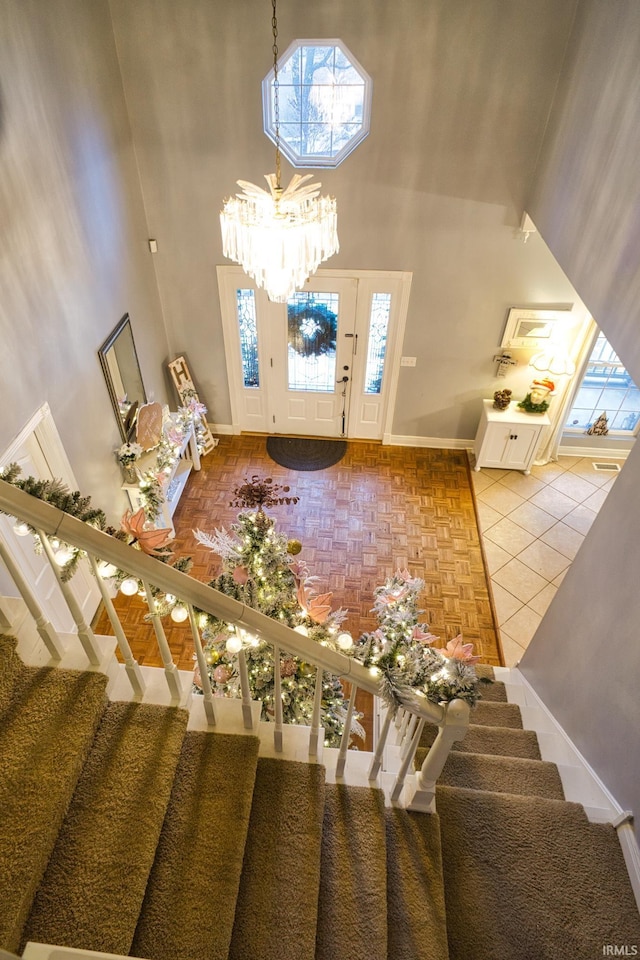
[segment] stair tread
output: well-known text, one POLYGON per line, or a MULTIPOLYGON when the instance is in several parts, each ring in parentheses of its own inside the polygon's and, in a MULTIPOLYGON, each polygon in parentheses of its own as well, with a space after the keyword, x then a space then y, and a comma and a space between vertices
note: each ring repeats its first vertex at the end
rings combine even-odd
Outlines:
POLYGON ((0 673, 2 677, 0 703, 0 861, 4 865, 0 892, 0 944, 13 951, 18 950, 21 933, 39 882, 44 873, 61 825, 105 705, 107 678, 99 673, 24 666, 15 653, 13 638, 2 636, 0 640, 0 673))
POLYGON ((478 701, 472 709, 470 715, 470 722, 475 725, 499 726, 513 728, 522 728, 522 717, 519 705, 505 702, 482 700, 478 701))
POLYGON ((563 800, 565 796, 556 764, 534 759, 459 752, 452 752, 447 759, 438 783, 456 787, 520 795, 537 796, 550 799, 563 800))
POLYGON ((640 942, 640 919, 614 828, 589 822, 581 806, 563 801, 441 786, 437 787, 437 803, 441 824, 450 960, 513 960, 553 960, 570 952, 572 957, 585 958, 602 954, 603 944, 640 942))
MULTIPOLYGON (((540 760, 541 758, 536 732, 521 729, 496 726, 470 724, 464 740, 454 743, 452 750, 456 751, 519 757, 540 760)), ((438 729, 432 725, 428 725, 424 728, 418 753, 424 758, 428 747, 434 740, 438 729)))
POLYGON ((495 680, 489 683, 481 682, 479 690, 482 701, 505 702, 508 700, 506 686, 504 682, 495 680))
POLYGON ((229 960, 246 960, 251 956, 263 960, 310 960, 314 959, 320 867, 324 794, 324 766, 260 757, 258 764, 248 833, 229 955, 229 960))
POLYGON ((258 757, 258 737, 188 732, 183 743, 172 792, 132 947, 133 955, 154 960, 226 960, 230 944, 249 822, 258 757))
POLYGON ((437 815, 415 813, 393 808, 385 810, 387 845, 387 904, 388 956, 394 960, 446 960, 448 953, 439 819, 437 815))
POLYGON ((340 957, 356 960, 387 960, 386 835, 384 796, 380 790, 363 787, 351 787, 341 784, 327 784, 322 843, 322 862, 315 960, 335 960, 340 957))
POLYGON ((161 829, 188 717, 187 711, 138 703, 108 703, 75 791, 25 929, 25 939, 116 954, 128 954, 161 829))
POLYGON ((476 672, 479 677, 488 679, 495 680, 495 672, 493 666, 488 664, 478 663, 474 665, 476 672))

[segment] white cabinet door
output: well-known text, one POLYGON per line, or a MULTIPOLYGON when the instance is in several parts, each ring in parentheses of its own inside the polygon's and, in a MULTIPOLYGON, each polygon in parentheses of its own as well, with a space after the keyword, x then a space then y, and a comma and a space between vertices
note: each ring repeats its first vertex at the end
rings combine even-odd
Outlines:
POLYGON ((521 470, 528 473, 540 443, 543 429, 550 424, 547 415, 529 414, 517 410, 496 413, 490 401, 484 400, 483 411, 475 441, 476 471, 483 467, 521 470))
POLYGON ((535 446, 540 432, 538 427, 519 424, 489 424, 485 436, 481 454, 482 465, 489 467, 500 467, 512 469, 527 469, 530 461, 535 451, 535 446))

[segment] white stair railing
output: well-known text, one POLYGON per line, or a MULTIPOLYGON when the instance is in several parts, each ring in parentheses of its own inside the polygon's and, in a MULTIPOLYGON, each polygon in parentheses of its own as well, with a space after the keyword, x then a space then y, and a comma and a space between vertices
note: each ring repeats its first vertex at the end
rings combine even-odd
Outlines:
POLYGON ((351 737, 351 730, 357 692, 357 686, 352 684, 344 726, 340 744, 336 769, 336 778, 342 778, 344 774, 349 744, 351 737))
MULTIPOLYGON (((282 650, 317 667, 316 688, 308 752, 313 758, 319 754, 320 721, 323 672, 345 679, 352 687, 342 743, 338 755, 336 777, 343 777, 348 752, 349 736, 358 688, 375 696, 379 694, 377 673, 351 657, 321 645, 306 636, 116 539, 5 482, 0 480, 0 510, 25 522, 38 531, 44 544, 50 535, 85 552, 94 570, 99 559, 129 573, 143 583, 151 617, 163 662, 172 701, 181 703, 184 694, 156 606, 151 586, 180 600, 188 608, 205 697, 205 713, 210 726, 216 725, 211 686, 207 687, 207 672, 193 609, 200 610, 234 626, 238 634, 245 632, 274 647, 278 654, 282 650)), ((394 718, 402 734, 412 731, 394 790, 394 799, 399 802, 403 792, 405 804, 416 809, 428 809, 433 799, 435 784, 453 743, 463 737, 468 726, 469 708, 465 701, 453 701, 448 704, 436 704, 422 698, 402 708, 402 718, 394 718), (420 771, 412 779, 407 776, 425 722, 438 725, 439 732, 420 771)), ((245 652, 242 648, 238 653, 244 727, 253 730, 252 703, 245 652)), ((385 744, 392 720, 390 712, 369 773, 369 782, 375 782, 383 763, 385 744)), ((91 633, 80 615, 75 616, 79 636, 90 662, 95 658, 91 633)), ((28 608, 42 630, 42 615, 27 590, 17 584, 28 608)), ((140 679, 134 668, 129 675, 135 692, 141 693, 140 679)), ((128 643, 120 626, 123 642, 120 647, 126 662, 128 643)))
POLYGON ((245 650, 241 649, 238 653, 238 664, 241 690, 243 721, 245 729, 253 730, 253 719, 251 694, 245 650))
POLYGON ((274 706, 275 714, 274 718, 275 722, 274 735, 274 748, 277 753, 281 753, 283 749, 283 714, 282 691, 282 684, 280 660, 280 648, 275 644, 273 649, 274 671, 274 706))
POLYGON ((319 740, 321 733, 320 721, 323 686, 323 670, 321 666, 318 666, 316 672, 314 697, 309 748, 309 755, 311 759, 317 757, 319 748, 319 740))
POLYGON ((44 643, 53 661, 60 661, 64 654, 64 650, 55 628, 45 617, 39 604, 5 544, 0 539, 0 556, 20 593, 31 616, 36 626, 37 631, 44 643))
POLYGON ((114 632, 118 646, 125 664, 125 671, 134 692, 134 697, 139 698, 143 697, 146 687, 140 667, 134 657, 130 646, 119 619, 104 579, 100 575, 97 562, 93 555, 89 555, 89 560, 101 594, 103 603, 114 632))
POLYGON ((64 582, 61 575, 61 569, 55 557, 54 551, 44 530, 37 528, 37 533, 43 548, 44 553, 48 560, 70 613, 76 625, 78 637, 89 661, 92 666, 99 666, 101 662, 100 653, 92 630, 85 620, 80 607, 68 583, 64 582))
POLYGON ((202 684, 205 715, 208 725, 212 727, 216 725, 216 719, 213 692, 205 658, 199 629, 197 624, 195 612, 192 606, 189 603, 187 607, 198 667, 202 684))
POLYGON ((179 673, 173 660, 169 644, 167 640, 162 621, 159 615, 150 582, 145 579, 141 578, 151 621, 153 626, 162 660, 166 679, 170 694, 172 703, 180 703, 183 696, 179 673))

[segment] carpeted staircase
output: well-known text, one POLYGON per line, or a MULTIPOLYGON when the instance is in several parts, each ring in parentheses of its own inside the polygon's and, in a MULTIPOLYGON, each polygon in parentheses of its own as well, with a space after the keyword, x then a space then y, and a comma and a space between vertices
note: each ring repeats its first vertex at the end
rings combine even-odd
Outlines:
POLYGON ((438 816, 385 808, 381 791, 327 783, 323 766, 258 757, 258 738, 187 731, 187 713, 177 709, 107 701, 105 678, 99 674, 24 667, 7 637, 0 639, 0 948, 21 951, 27 939, 158 960, 469 960, 590 958, 602 955, 603 943, 640 943, 640 922, 613 828, 589 824, 581 807, 565 802, 555 766, 541 762, 535 737, 521 729, 518 708, 507 703, 501 683, 489 686, 468 735, 448 760, 437 796, 438 816))
MULTIPOLYGON (((483 688, 483 700, 472 710, 470 728, 464 740, 454 745, 437 787, 436 799, 440 824, 450 960, 557 960, 585 960, 605 955, 606 945, 635 947, 640 954, 640 919, 614 827, 589 822, 581 805, 565 801, 557 766, 541 760, 536 733, 523 730, 519 706, 507 703, 504 684, 496 682, 483 688)), ((433 738, 433 730, 425 730, 415 763, 420 764, 433 738)), ((492 668, 478 668, 491 678, 492 668)))

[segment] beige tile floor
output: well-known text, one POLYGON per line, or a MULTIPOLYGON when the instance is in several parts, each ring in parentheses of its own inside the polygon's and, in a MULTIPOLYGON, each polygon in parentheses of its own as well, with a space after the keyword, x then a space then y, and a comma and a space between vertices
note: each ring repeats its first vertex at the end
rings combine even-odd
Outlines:
MULTIPOLYGON (((480 527, 506 666, 515 666, 528 645, 618 474, 595 471, 592 458, 560 457, 558 461, 533 467, 529 476, 519 471, 482 468, 479 472, 472 471, 480 527)), ((613 462, 622 467, 624 462, 599 457, 597 462, 613 462)))

